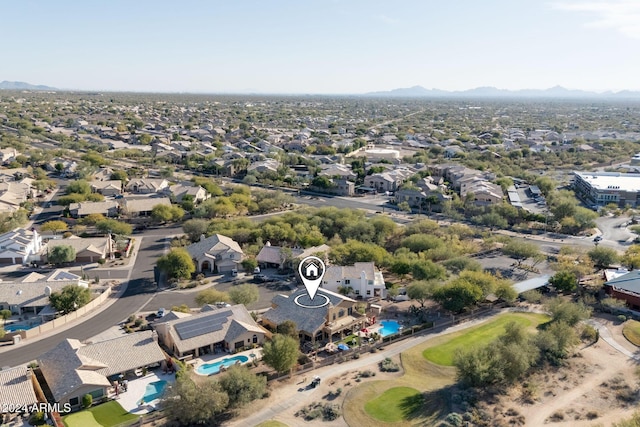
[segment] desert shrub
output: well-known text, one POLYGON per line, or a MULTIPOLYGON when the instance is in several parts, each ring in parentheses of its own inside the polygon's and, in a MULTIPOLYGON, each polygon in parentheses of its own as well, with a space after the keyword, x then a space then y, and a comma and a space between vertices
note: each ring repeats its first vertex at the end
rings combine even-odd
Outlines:
POLYGON ((625 315, 619 315, 618 314, 617 319, 620 323, 624 323, 627 319, 625 315))
POLYGON ((593 327, 590 325, 585 325, 582 331, 581 335, 581 339, 586 342, 597 342, 599 335, 598 331, 593 327))
POLYGON ((450 425, 456 427, 460 427, 462 426, 464 422, 462 416, 457 413, 453 412, 451 413, 450 413, 446 416, 445 421, 450 425))
POLYGON ((358 373, 358 377, 365 378, 367 378, 375 376, 375 372, 374 372, 370 370, 365 370, 367 371, 361 371, 358 373))
POLYGON ((383 372, 396 372, 400 370, 400 368, 398 364, 394 362, 393 361, 392 359, 387 357, 382 361, 380 363, 380 370, 383 372))

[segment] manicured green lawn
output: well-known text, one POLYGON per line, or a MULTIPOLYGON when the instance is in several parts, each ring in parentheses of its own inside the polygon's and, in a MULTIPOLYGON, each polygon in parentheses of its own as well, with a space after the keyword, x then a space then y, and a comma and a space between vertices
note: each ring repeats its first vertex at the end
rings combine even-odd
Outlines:
POLYGON ((623 334, 628 341, 637 346, 640 346, 640 322, 633 320, 628 320, 625 324, 623 328, 623 334))
POLYGON ((501 315, 494 320, 469 329, 451 334, 449 339, 441 344, 426 349, 422 354, 428 360, 439 365, 452 366, 454 354, 456 349, 464 347, 482 346, 487 344, 495 339, 504 332, 505 325, 510 322, 515 322, 526 327, 535 327, 548 321, 549 317, 543 314, 531 313, 509 313, 501 315))
POLYGON ((63 421, 67 427, 111 427, 129 421, 135 420, 139 417, 124 410, 118 402, 111 401, 106 403, 63 417, 63 421))
POLYGON ((63 417, 63 421, 66 427, 103 427, 95 419, 92 413, 88 411, 83 411, 68 415, 63 417))
POLYGON ((397 422, 408 419, 412 413, 414 413, 422 407, 423 399, 422 393, 413 388, 407 387, 395 387, 389 389, 374 399, 369 401, 365 405, 365 409, 366 413, 377 420, 385 422, 397 422))
POLYGON ((269 420, 260 424, 257 426, 255 427, 288 427, 287 425, 278 421, 273 420, 269 420))

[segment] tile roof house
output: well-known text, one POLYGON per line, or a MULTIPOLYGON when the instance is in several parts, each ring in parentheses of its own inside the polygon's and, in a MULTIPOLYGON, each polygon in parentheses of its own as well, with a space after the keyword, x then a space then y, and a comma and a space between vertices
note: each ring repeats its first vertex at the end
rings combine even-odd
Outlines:
POLYGON ((305 249, 301 248, 291 248, 291 259, 286 259, 286 253, 282 252, 283 247, 277 246, 272 246, 268 241, 260 251, 256 257, 256 259, 261 267, 266 268, 279 268, 277 269, 291 268, 293 260, 304 258, 308 256, 328 253, 327 252, 332 248, 325 244, 305 249), (289 265, 282 265, 286 263, 289 265))
POLYGON ((122 336, 111 340, 90 344, 83 344, 77 339, 66 339, 38 358, 39 366, 47 385, 51 392, 55 401, 61 404, 69 403, 74 410, 79 409, 84 394, 91 394, 95 402, 105 399, 107 395, 107 390, 111 385, 108 377, 122 373, 131 372, 137 369, 162 362, 167 357, 158 344, 153 331, 143 331, 122 336))
POLYGON ((120 195, 122 192, 122 180, 107 180, 103 181, 91 181, 91 188, 92 192, 101 194, 105 196, 111 196, 120 195))
POLYGON ((197 357, 205 353, 232 352, 256 345, 261 345, 268 333, 255 322, 244 305, 234 305, 229 307, 219 308, 209 305, 204 307, 200 313, 167 321, 162 320, 154 322, 153 327, 157 332, 161 343, 175 355, 180 358, 190 355, 197 357))
MULTIPOLYGON (((35 394, 34 387, 34 378, 31 370, 25 366, 20 366, 15 368, 0 370, 0 402, 5 405, 11 405, 17 407, 29 406, 39 403, 35 394)), ((0 420, 2 420, 3 415, 4 406, 0 404, 0 420)), ((14 425, 10 423, 7 425, 14 425)))
POLYGON ((47 275, 33 272, 13 282, 3 281, 0 287, 0 309, 8 309, 17 314, 28 312, 36 314, 49 304, 49 296, 51 292, 55 292, 60 290, 67 285, 78 285, 84 287, 88 287, 88 283, 79 276, 62 269, 58 269, 47 275))
POLYGON ((374 188, 379 192, 383 192, 387 191, 392 192, 396 191, 404 182, 414 174, 410 169, 401 168, 370 175, 365 178, 365 184, 369 187, 374 188))
POLYGON ((114 217, 118 215, 119 205, 116 201, 104 201, 102 202, 89 202, 71 203, 69 206, 69 211, 72 217, 77 218, 82 218, 92 214, 101 214, 107 217, 114 217))
POLYGON ((164 190, 169 187, 169 182, 165 179, 137 178, 130 180, 125 187, 126 191, 131 193, 146 194, 158 193, 164 190))
POLYGON ((337 293, 340 287, 353 289, 348 293, 357 297, 366 299, 374 297, 386 298, 386 288, 384 279, 382 273, 376 269, 373 262, 358 262, 350 266, 328 266, 322 280, 321 287, 337 293))
POLYGON ((185 196, 191 196, 194 203, 197 204, 208 199, 210 195, 203 187, 199 186, 187 185, 181 184, 177 184, 169 187, 169 191, 174 201, 180 204, 185 196))
POLYGON ((272 300, 272 307, 262 314, 262 323, 273 330, 284 321, 290 320, 295 323, 301 337, 305 341, 320 341, 338 339, 342 338, 345 334, 351 334, 361 329, 365 326, 367 318, 356 310, 357 301, 323 288, 319 288, 313 300, 309 298, 306 289, 298 289, 290 295, 276 295, 272 300))
POLYGON ((139 217, 150 216, 153 208, 158 205, 162 205, 171 206, 171 202, 169 198, 165 197, 150 197, 146 198, 135 198, 137 199, 127 198, 121 199, 121 212, 131 217, 139 217))
POLYGON ((200 241, 187 246, 187 250, 193 259, 196 266, 196 272, 214 272, 223 273, 230 272, 238 269, 238 265, 242 260, 244 254, 239 244, 230 238, 219 234, 215 234, 207 238, 202 235, 200 241))
POLYGON ((75 249, 76 257, 75 262, 82 263, 89 263, 98 262, 99 259, 105 259, 110 257, 112 250, 113 252, 114 243, 109 236, 93 238, 84 238, 73 236, 66 239, 53 239, 48 241, 44 250, 45 255, 49 253, 55 246, 70 246, 75 249))
POLYGON ((33 195, 32 193, 31 186, 25 183, 11 181, 9 182, 0 182, 0 212, 14 212, 18 210, 21 204, 25 202, 33 195))
POLYGON ((42 239, 40 235, 35 229, 30 230, 19 228, 13 230, 0 235, 0 265, 17 264, 27 264, 31 262, 40 260, 40 252, 42 248, 42 239))

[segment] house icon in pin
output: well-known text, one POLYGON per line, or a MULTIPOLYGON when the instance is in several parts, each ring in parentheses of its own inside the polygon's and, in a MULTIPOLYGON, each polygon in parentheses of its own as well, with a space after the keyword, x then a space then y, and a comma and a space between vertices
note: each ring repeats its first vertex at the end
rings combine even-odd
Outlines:
POLYGON ((313 262, 310 262, 305 268, 304 273, 305 271, 305 277, 308 278, 317 278, 319 273, 319 268, 317 264, 313 262))

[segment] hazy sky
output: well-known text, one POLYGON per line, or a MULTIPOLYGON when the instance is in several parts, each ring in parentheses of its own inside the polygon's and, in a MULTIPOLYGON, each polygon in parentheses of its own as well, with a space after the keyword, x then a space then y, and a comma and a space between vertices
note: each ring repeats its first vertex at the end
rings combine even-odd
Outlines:
POLYGON ((71 89, 180 92, 345 93, 362 93, 417 85, 448 90, 461 90, 482 86, 493 86, 504 89, 547 88, 558 85, 568 88, 599 91, 628 89, 640 91, 640 0, 385 0, 221 0, 121 0, 98 1, 78 0, 8 0, 0 4, 1 21, 0 80, 19 81, 71 89))

